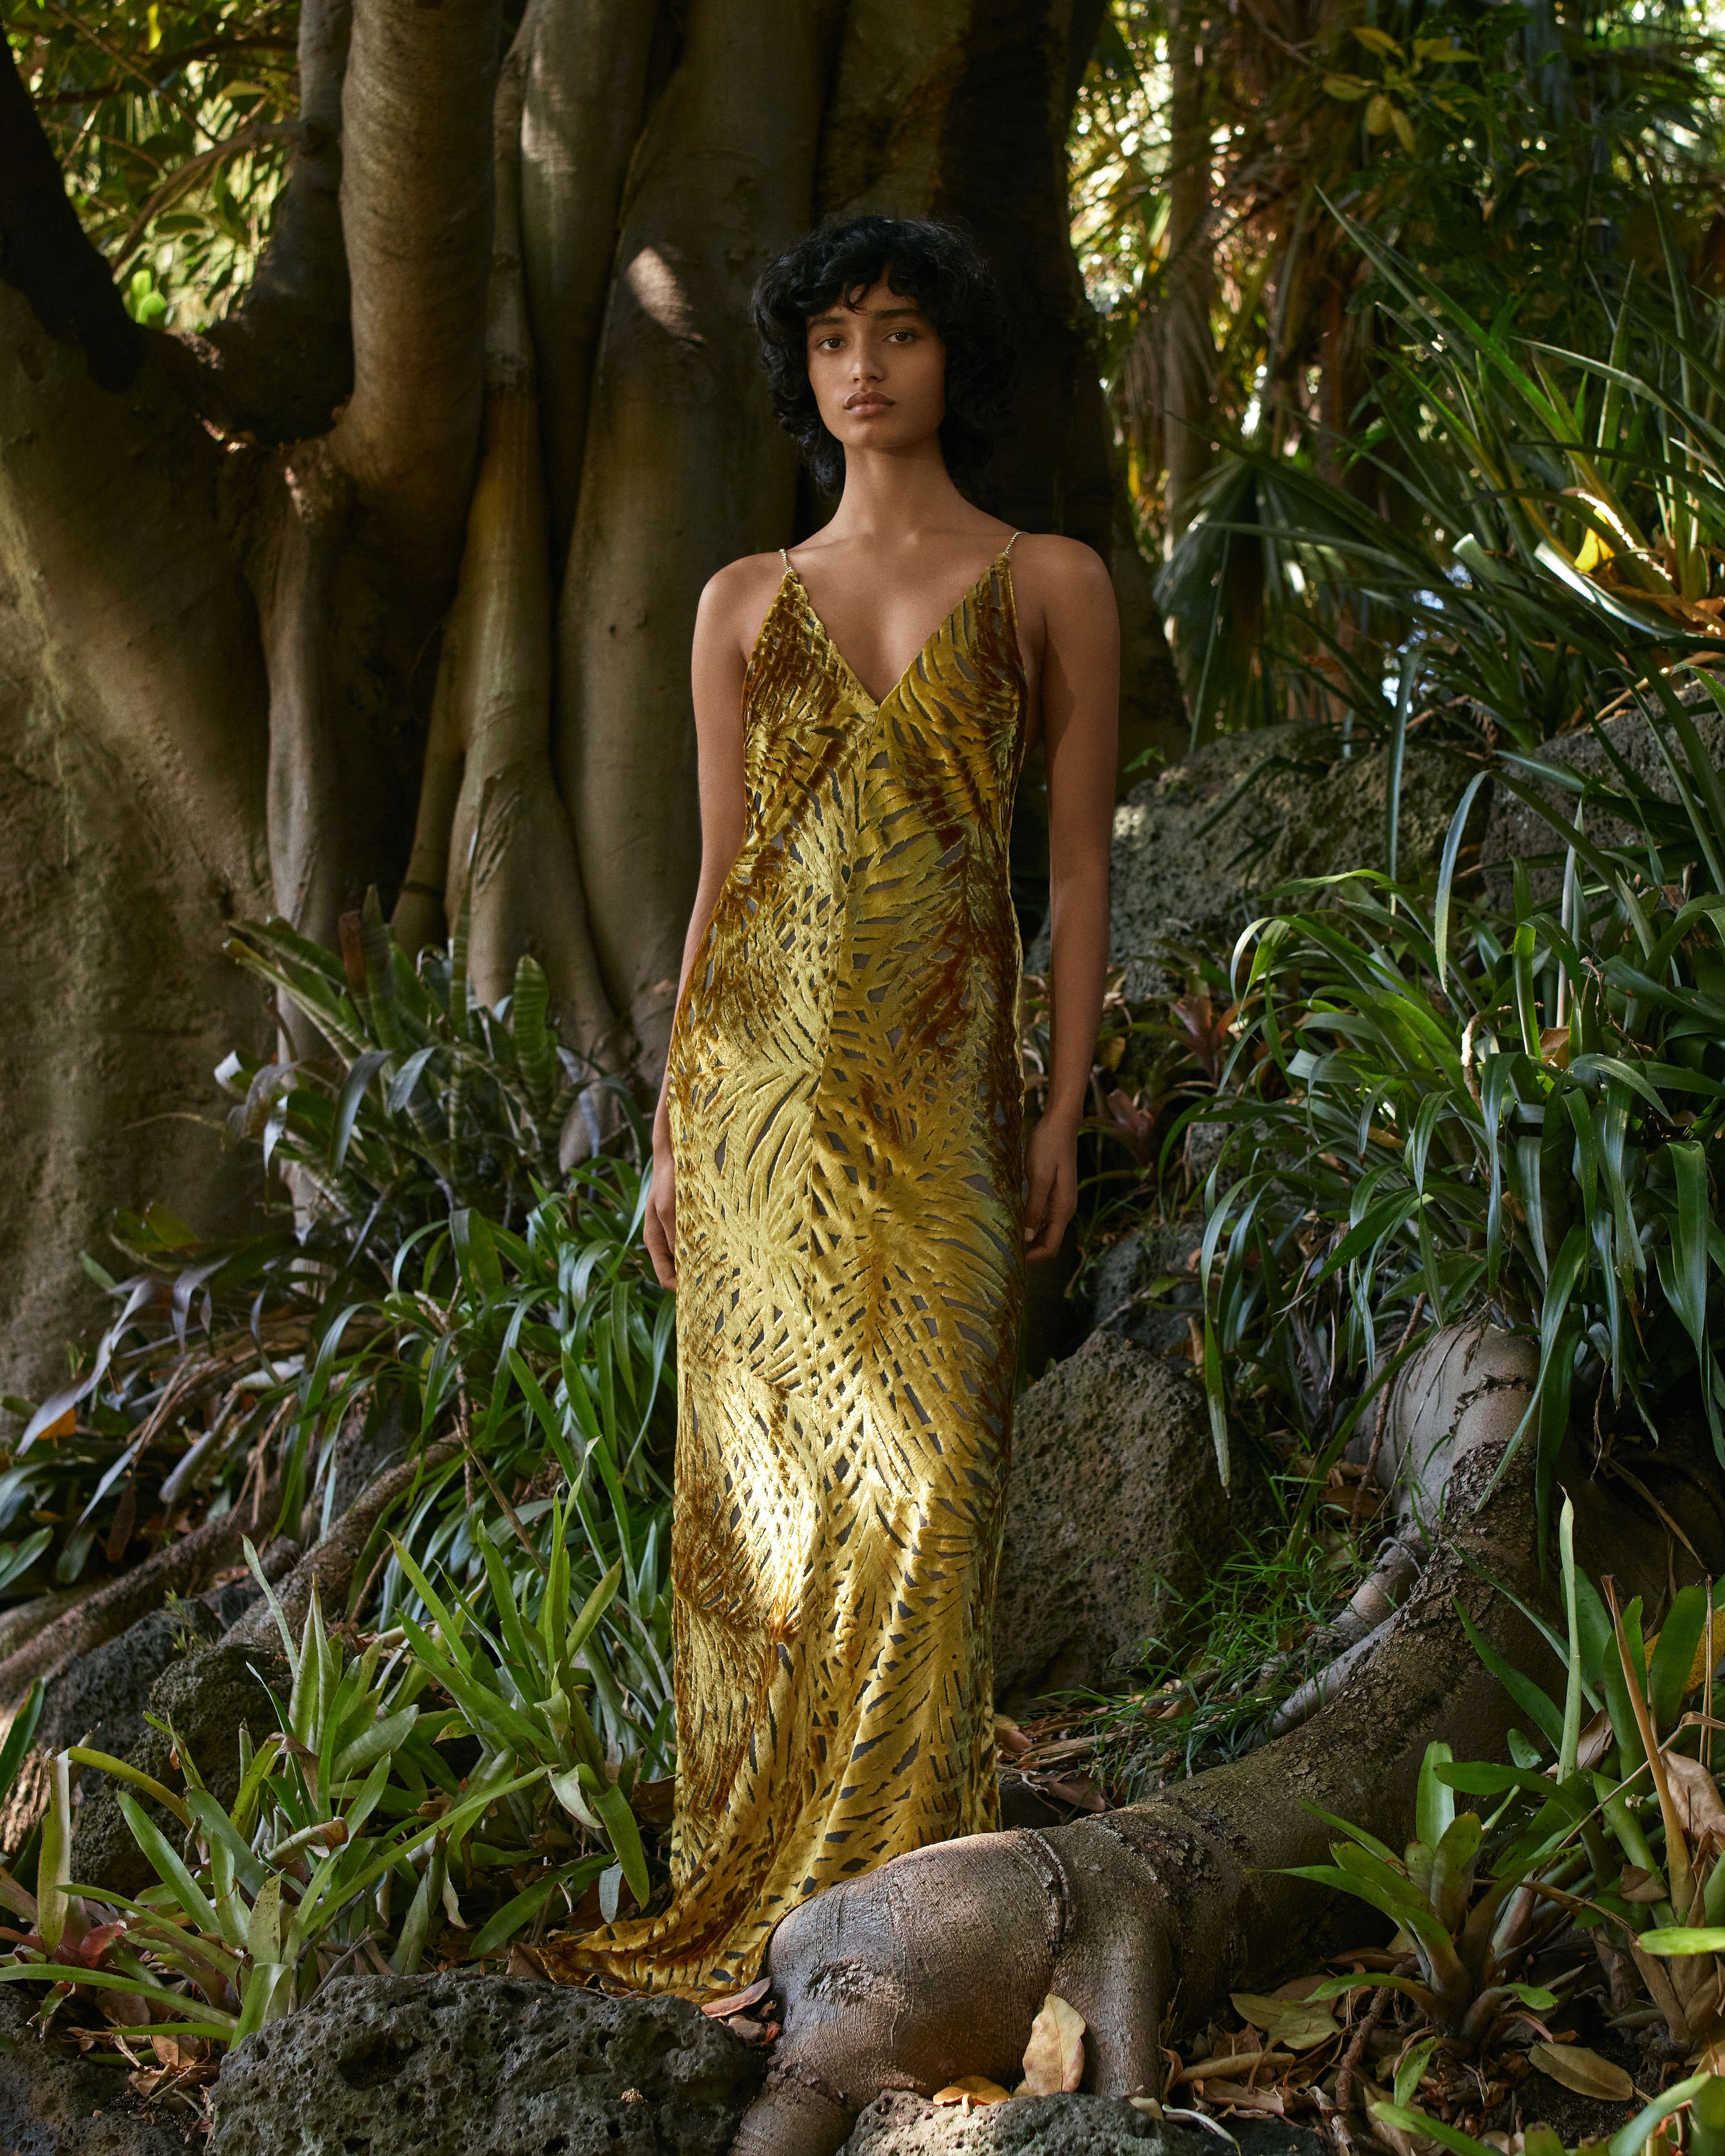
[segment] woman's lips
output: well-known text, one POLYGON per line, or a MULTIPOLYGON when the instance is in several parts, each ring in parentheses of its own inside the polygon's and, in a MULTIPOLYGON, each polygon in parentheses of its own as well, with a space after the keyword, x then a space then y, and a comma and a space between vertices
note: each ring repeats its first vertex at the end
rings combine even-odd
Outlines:
POLYGON ((875 398, 867 398, 847 403, 845 408, 850 416, 864 417, 873 416, 891 408, 891 400, 875 398))

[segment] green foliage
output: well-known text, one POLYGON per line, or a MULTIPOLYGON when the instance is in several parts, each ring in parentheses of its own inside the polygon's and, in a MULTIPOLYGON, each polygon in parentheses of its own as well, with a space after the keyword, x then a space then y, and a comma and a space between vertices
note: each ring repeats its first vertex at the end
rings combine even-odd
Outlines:
POLYGON ((1103 1783, 1127 1801, 1137 1801, 1165 1782, 1233 1758, 1261 1740, 1266 1717, 1332 1649, 1324 1647, 1322 1630, 1359 1581, 1361 1541, 1343 1523, 1323 1519, 1301 1524, 1296 1517, 1307 1487, 1303 1477, 1290 1473, 1271 1484, 1281 1502, 1266 1523, 1220 1561, 1196 1594, 1183 1601, 1163 1584, 1157 1632, 1137 1655, 1144 1676, 1132 1691, 1108 1702, 1098 1766, 1103 1783))
POLYGON ((1538 1623, 1560 1669, 1562 1697, 1554 1697, 1469 1628, 1479 1652, 1529 1721, 1533 1734, 1511 1732, 1512 1764, 1454 1761, 1446 1744, 1429 1746, 1419 1779, 1415 1836, 1401 1856, 1363 1830, 1320 1813, 1340 1834, 1329 1863, 1293 1872, 1373 1907, 1398 1927, 1389 1953, 1368 1970, 1320 1982, 1314 1999, 1369 1987, 1400 1994, 1413 2003, 1413 2031, 1431 2030, 1417 2070, 1395 2089, 1401 2107, 1425 2073, 1489 2053, 1531 2010, 1547 2019, 1581 1980, 1594 1979, 1601 1952, 1644 1990, 1649 2019, 1662 2020, 1669 2054, 1702 2063, 1724 2034, 1716 1956, 1725 1951, 1725 1872, 1717 1829, 1724 1815, 1712 1768, 1713 1683, 1725 1620, 1699 1584, 1676 1594, 1658 1634, 1644 1638, 1640 1601, 1620 1610, 1574 1563, 1571 1509, 1565 1500, 1559 1535, 1566 1624, 1561 1635, 1538 1623), (1457 1808, 1457 1793, 1486 1799, 1489 1813, 1457 1808))
POLYGON ((1725 379, 1718 372, 1725 311, 1691 288, 1667 224, 1668 257, 1652 275, 1579 288, 1559 335, 1510 301, 1489 324, 1366 225, 1348 223, 1348 235, 1375 270, 1384 396, 1381 419, 1353 439, 1346 480, 1250 442, 1220 456, 1162 582, 1197 726, 1331 714, 1380 737, 1423 717, 1460 737, 1532 747, 1685 651, 1718 645, 1725 574, 1725 379))
POLYGON ((1702 1405, 1725 1458, 1724 1389, 1708 1332, 1725 1251, 1716 1194, 1725 1164, 1725 812, 1691 714, 1676 697, 1649 719, 1666 752, 1676 803, 1662 801, 1611 752, 1605 778, 1522 762, 1501 768, 1497 782, 1539 808, 1567 844, 1551 896, 1536 902, 1526 861, 1516 865, 1510 904, 1457 898, 1455 870, 1470 803, 1459 809, 1435 897, 1370 877, 1331 880, 1326 906, 1261 921, 1251 933, 1230 1093, 1201 1111, 1228 1133, 1210 1181, 1204 1255, 1207 1378, 1219 1444, 1230 1397, 1262 1385, 1316 1450, 1337 1445, 1389 1368, 1386 1352, 1416 1315, 1449 1324, 1487 1312, 1538 1338, 1539 1381, 1517 1442, 1531 1434, 1538 1445, 1543 1503, 1574 1400, 1596 1394, 1656 1433, 1665 1406, 1686 1398, 1702 1405), (1596 845, 1585 834, 1604 815, 1640 827, 1642 847, 1596 845), (1557 798, 1527 783, 1538 769, 1557 798))
MULTIPOLYGON (((33 1411, 12 1468, 39 1496, 59 1486, 62 1522, 167 1466, 155 1531, 274 1487, 277 1510, 263 1524, 317 1534, 333 1524, 340 1461, 403 1450, 417 1470, 356 1565, 347 1620, 369 1626, 357 1660, 315 1607, 302 1640, 285 1638, 295 1677, 280 1731, 245 1762, 245 1788, 225 1822, 196 1784, 180 1797, 108 1757, 74 1748, 68 1767, 99 1767, 175 1816, 186 1840, 172 1847, 128 1789, 121 1806, 162 1882, 137 1904, 96 1910, 65 1876, 69 1813, 50 1805, 40 1861, 49 1920, 0 1976, 74 1983, 133 2020, 177 2012, 190 2041, 218 2043, 303 2000, 336 1962, 360 1953, 410 1970, 430 1951, 486 1956, 597 1890, 603 1913, 650 1895, 651 1866, 630 1799, 673 1768, 668 1528, 674 1305, 654 1281, 641 1247, 644 1134, 627 1091, 581 1069, 555 1040, 541 971, 526 957, 503 1006, 477 1008, 466 983, 464 937, 408 966, 372 902, 344 923, 341 957, 275 925, 238 932, 231 949, 295 1012, 315 1051, 275 1063, 230 1057, 218 1075, 234 1104, 226 1131, 297 1204, 275 1227, 236 1243, 208 1246, 161 1209, 122 1224, 138 1271, 110 1286, 121 1312, 75 1382, 33 1411), (606 1098, 618 1147, 558 1167, 572 1132, 592 1146, 606 1098), (100 1479, 66 1455, 100 1435, 109 1449, 100 1479)), ((12 1569, 43 1558, 48 1526, 11 1557, 12 1569)))
POLYGON ((298 0, 111 0, 63 7, 48 0, 5 0, 0 16, 85 229, 107 257, 137 321, 194 332, 223 313, 249 282, 266 238, 299 102, 295 70, 298 0))
MULTIPOLYGON (((1622 4, 1597 8, 1392 4, 1371 10, 1296 8, 1270 24, 1248 11, 1175 11, 1163 0, 1113 0, 1079 97, 1071 141, 1074 240, 1091 299, 1103 316, 1105 367, 1144 530, 1158 546, 1166 539, 1163 416, 1168 300, 1197 285, 1210 294, 1209 333, 1200 356, 1219 442, 1288 473, 1337 480, 1354 443, 1383 422, 1399 394, 1368 300, 1379 289, 1355 227, 1396 248, 1482 324, 1512 309, 1534 335, 1573 322, 1590 280, 1658 265, 1662 251, 1649 186, 1665 195, 1681 249, 1698 254, 1712 207, 1720 130, 1706 33, 1697 18, 1622 4), (1181 33, 1200 43, 1196 125, 1208 154, 1209 213, 1194 231, 1170 229, 1181 140, 1170 61, 1181 33)), ((1257 626, 1244 562, 1234 588, 1212 595, 1232 632, 1250 648, 1257 626)), ((1375 492, 1370 479, 1350 487, 1358 500, 1375 492)), ((1178 654, 1195 679, 1191 646, 1178 654)))
POLYGON ((1365 1986, 1404 1992, 1435 2029, 1468 2056, 1488 2044, 1519 2005, 1547 2011, 1558 2004, 1554 1992, 1514 1979, 1538 1937, 1561 1920, 1561 1910, 1520 1892, 1526 1875, 1513 1866, 1483 1882, 1480 1875, 1486 1847, 1485 1830, 1478 1813, 1456 1810, 1454 1791, 1441 1774, 1453 1762, 1450 1746, 1435 1742, 1427 1747, 1418 1783, 1416 1835, 1400 1857, 1365 1831, 1334 1820, 1344 1839, 1332 1845, 1332 1864, 1292 1868, 1290 1876, 1307 1878, 1368 1903, 1396 1924, 1418 1966, 1417 1976, 1379 1973, 1329 1979, 1312 1995, 1328 1998, 1365 1986), (1520 1897, 1514 1912, 1505 1910, 1512 1896, 1520 1897))
MULTIPOLYGON (((417 1653, 375 1637, 355 1661, 325 1625, 315 1597, 300 1640, 280 1625, 293 1680, 278 1729, 257 1747, 241 1732, 239 1794, 225 1810, 201 1784, 184 1747, 177 1753, 188 1784, 182 1797, 107 1754, 74 1746, 54 1757, 33 1894, 0 1876, 0 1892, 34 1928, 0 1968, 0 1979, 55 1986, 49 2005, 77 1994, 121 2030, 227 2045, 303 2005, 332 1970, 364 1953, 372 1964, 413 1974, 444 1922, 467 1929, 470 1953, 494 1953, 559 1896, 566 1907, 615 1859, 646 1893, 639 1838, 619 1789, 598 1770, 601 1800, 576 1814, 598 1849, 584 1853, 560 1821, 575 1805, 533 1802, 559 1775, 531 1743, 494 1741, 502 1691, 470 1713, 485 1688, 470 1678, 480 1661, 461 1637, 469 1609, 453 1620, 428 1585, 441 1645, 412 1626, 417 1653), (71 1771, 94 1766, 117 1779, 119 1807, 159 1882, 135 1900, 71 1880, 71 1771), (141 1806, 141 1796, 167 1810, 178 1831, 166 1833, 141 1806), (445 1754, 466 1744, 479 1763, 462 1777, 445 1754), (432 1704, 429 1687, 447 1677, 452 1707, 432 1704), (458 1896, 492 1907, 478 1928, 458 1896)), ((564 1686, 561 1721, 580 1716, 579 1686, 600 1681, 592 1635, 597 1604, 568 1621, 567 1565, 556 1571, 540 1617, 541 1651, 511 1622, 489 1672, 521 1709, 548 1710, 534 1683, 549 1667, 564 1686)), ((589 1724, 586 1754, 598 1757, 589 1724)))

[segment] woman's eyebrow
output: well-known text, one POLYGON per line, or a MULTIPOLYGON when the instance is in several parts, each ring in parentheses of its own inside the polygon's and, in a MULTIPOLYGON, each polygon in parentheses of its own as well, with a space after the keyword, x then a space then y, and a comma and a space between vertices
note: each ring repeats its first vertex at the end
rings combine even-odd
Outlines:
MULTIPOLYGON (((897 307, 868 311, 870 320, 883 321, 908 316, 921 317, 922 310, 913 304, 897 307)), ((808 326, 811 329, 827 324, 841 322, 846 313, 860 313, 865 311, 842 310, 834 307, 809 317, 808 326)))

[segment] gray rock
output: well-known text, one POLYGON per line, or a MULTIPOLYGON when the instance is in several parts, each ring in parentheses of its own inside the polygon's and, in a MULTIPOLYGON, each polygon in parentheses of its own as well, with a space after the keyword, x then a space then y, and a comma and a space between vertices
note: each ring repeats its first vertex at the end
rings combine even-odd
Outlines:
MULTIPOLYGON (((117 1636, 78 1656, 48 1681, 35 1741, 0 1810, 0 1846, 16 1851, 46 1807, 49 1797, 48 1758, 68 1745, 85 1743, 124 1758, 146 1734, 145 1710, 152 1686, 171 1664, 191 1646, 218 1637, 223 1626, 206 1602, 196 1599, 149 1613, 117 1636)), ((79 1778, 86 1799, 101 1784, 100 1770, 87 1768, 79 1778)))
MULTIPOLYGON (((1513 886, 1509 865, 1517 858, 1531 861, 1553 855, 1563 842, 1544 818, 1505 788, 1497 788, 1480 849, 1487 890, 1495 903, 1508 904, 1513 886)), ((1613 747, 1634 773, 1664 800, 1676 802, 1676 791, 1646 717, 1633 709, 1604 721, 1602 731, 1613 747)), ((1539 760, 1618 786, 1621 783, 1591 728, 1556 737, 1535 752, 1539 760)), ((1699 685, 1689 685, 1681 696, 1715 769, 1725 769, 1725 717, 1699 685)), ((1638 833, 1615 819, 1592 814, 1586 825, 1590 837, 1602 844, 1635 843, 1638 833)), ((1561 881, 1561 860, 1548 860, 1545 865, 1530 868, 1530 886, 1536 901, 1543 903, 1556 895, 1561 881)), ((1521 777, 1573 820, 1575 797, 1556 786, 1538 783, 1525 772, 1521 777)))
POLYGON ((1201 1296, 1196 1276, 1189 1265, 1202 1244, 1202 1225, 1154 1221, 1122 1238, 1106 1251, 1096 1269, 1092 1291, 1093 1329, 1108 1331, 1158 1353, 1183 1354, 1189 1338, 1188 1315, 1201 1312, 1201 1296))
POLYGON ((724 2156, 740 2114, 762 2079, 764 2060, 685 2001, 668 1998, 615 1999, 593 1992, 503 1978, 449 1972, 413 1977, 338 1976, 305 2008, 250 2037, 225 2060, 213 2092, 214 2127, 208 2156, 724 2156))
POLYGON ((1221 2143, 1138 2111, 1128 2099, 1081 2094, 1015 2099, 963 2112, 960 2106, 937 2106, 912 2093, 885 2092, 860 2115, 842 2156, 1215 2156, 1221 2143))
POLYGON ((1236 1515, 1219 1483, 1203 1392, 1191 1373, 1149 1349, 1109 1332, 1098 1332, 1019 1399, 1009 1485, 1005 1543, 995 1612, 995 1690, 1001 1699, 1096 1682, 1118 1656, 1140 1646, 1153 1630, 1161 1580, 1183 1596, 1194 1591, 1237 1532, 1236 1515))
MULTIPOLYGON (((1134 1000, 1176 994, 1183 984, 1180 963, 1158 954, 1168 944, 1228 951, 1266 893, 1291 879, 1332 873, 1340 867, 1385 867, 1388 753, 1379 747, 1345 757, 1340 733, 1322 726, 1289 725, 1224 737, 1133 789, 1115 812, 1110 953, 1127 970, 1126 993, 1134 1000)), ((1471 767, 1453 752, 1415 741, 1409 742, 1402 772, 1398 871, 1410 880, 1434 868, 1471 767)), ((1049 949, 1045 928, 1026 957, 1031 971, 1045 971, 1049 949)))
POLYGON ((129 2087, 123 2065, 100 2065, 80 2056, 59 2034, 43 2038, 29 2025, 45 1986, 0 1985, 0 2148, 8 2156, 185 2156, 185 2141, 172 2118, 150 2114, 129 2087))
MULTIPOLYGON (((172 1725, 212 1794, 225 1806, 237 1795, 239 1779, 239 1732, 244 1724, 256 1743, 280 1725, 270 1689, 285 1707, 290 1680, 286 1661, 280 1651, 216 1645, 169 1662, 149 1692, 148 1712, 172 1725)), ((134 1897, 157 1877, 131 1833, 108 1778, 97 1776, 80 1810, 72 1849, 73 1876, 80 1883, 134 1897)), ((170 1789, 181 1786, 167 1736, 140 1718, 140 1736, 121 1756, 170 1789)), ((167 1815, 146 1803, 145 1810, 166 1828, 167 1815)))
MULTIPOLYGON (((218 1637, 223 1625, 205 1602, 193 1599, 148 1614, 115 1639, 80 1655, 48 1685, 37 1739, 39 1748, 52 1753, 69 1744, 88 1742, 99 1748, 123 1757, 146 1733, 145 1712, 154 1685, 177 1659, 218 1637)), ((95 1785, 98 1770, 86 1769, 83 1781, 86 1794, 95 1785)))

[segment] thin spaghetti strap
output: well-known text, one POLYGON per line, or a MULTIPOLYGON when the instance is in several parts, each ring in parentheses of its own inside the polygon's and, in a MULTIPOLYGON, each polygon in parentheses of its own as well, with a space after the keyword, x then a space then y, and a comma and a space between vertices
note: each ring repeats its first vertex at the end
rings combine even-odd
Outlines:
POLYGON ((1014 530, 1003 550, 1001 557, 1004 561, 1009 559, 1013 544, 1022 533, 1014 530))
POLYGON ((782 547, 779 550, 782 561, 787 572, 790 571, 791 566, 789 562, 788 550, 782 547))

